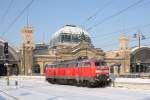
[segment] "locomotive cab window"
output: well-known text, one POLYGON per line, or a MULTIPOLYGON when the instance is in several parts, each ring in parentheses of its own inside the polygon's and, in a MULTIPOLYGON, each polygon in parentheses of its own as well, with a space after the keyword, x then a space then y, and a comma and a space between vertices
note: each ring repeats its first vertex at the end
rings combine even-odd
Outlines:
POLYGON ((95 66, 106 66, 106 63, 104 62, 95 62, 95 66))
POLYGON ((83 65, 85 67, 91 67, 91 63, 89 62, 84 62, 83 65))
POLYGON ((70 67, 76 67, 76 63, 75 62, 69 63, 68 67, 69 66, 70 67))
POLYGON ((47 65, 49 64, 46 65, 44 66, 49 68, 53 65, 47 65))
POLYGON ((69 65, 70 64, 66 63, 64 65, 65 68, 69 67, 69 65))
POLYGON ((57 66, 55 64, 51 64, 50 66, 51 68, 55 68, 57 66))

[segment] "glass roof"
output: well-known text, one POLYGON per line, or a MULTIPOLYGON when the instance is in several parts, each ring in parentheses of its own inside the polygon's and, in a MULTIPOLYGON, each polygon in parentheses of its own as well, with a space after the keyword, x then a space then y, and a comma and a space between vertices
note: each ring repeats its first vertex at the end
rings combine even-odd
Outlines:
POLYGON ((89 36, 89 33, 82 29, 74 25, 65 25, 64 27, 59 30, 55 33, 54 34, 50 42, 50 46, 56 46, 60 44, 69 45, 75 45, 81 42, 83 38, 82 39, 84 33, 84 41, 87 42, 91 43, 91 40, 89 36))

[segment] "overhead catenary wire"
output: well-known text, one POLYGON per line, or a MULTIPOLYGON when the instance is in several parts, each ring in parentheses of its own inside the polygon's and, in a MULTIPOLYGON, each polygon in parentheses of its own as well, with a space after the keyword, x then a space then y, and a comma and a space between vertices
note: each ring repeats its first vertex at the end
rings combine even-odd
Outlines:
POLYGON ((27 8, 27 28, 29 25, 29 8, 27 8))
MULTIPOLYGON (((102 47, 106 48, 114 46, 116 46, 117 42, 118 41, 112 40, 108 41, 104 43, 104 41, 101 46, 102 47), (108 43, 110 44, 107 44, 108 43)), ((141 41, 143 41, 149 39, 150 39, 150 36, 147 37, 141 41)), ((131 39, 131 43, 132 42, 138 41, 134 39, 129 38, 131 39)), ((150 24, 145 24, 147 25, 142 25, 143 27, 150 26, 150 24)), ((129 37, 133 37, 131 36, 129 35, 129 37)), ((102 40, 105 38, 101 39, 102 40)), ((108 37, 107 36, 107 38, 108 38, 108 37)))
POLYGON ((93 19, 95 18, 93 17, 95 17, 102 11, 106 8, 111 4, 112 4, 112 0, 107 1, 100 9, 99 9, 92 15, 85 20, 82 24, 81 26, 85 26, 83 25, 85 24, 89 21, 93 19))
MULTIPOLYGON (((112 35, 123 31, 122 29, 121 29, 111 32, 103 34, 98 35, 94 37, 91 38, 97 38, 101 37, 99 38, 105 37, 112 36, 112 35)), ((143 25, 138 25, 126 28, 127 29, 124 29, 124 31, 127 31, 125 32, 132 30, 141 28, 139 29, 144 28, 145 28, 150 26, 150 24, 145 24, 143 25)))
MULTIPOLYGON (((107 43, 103 43, 103 45, 101 45, 101 47, 106 48, 114 46, 117 46, 115 45, 119 42, 115 41, 111 40, 110 42, 109 40, 109 44, 107 44, 108 42, 107 40, 107 43)), ((140 41, 143 41, 149 39, 150 39, 150 36, 149 36, 144 39, 140 41)), ((133 42, 138 41, 136 39, 132 39, 131 42, 133 42)))
POLYGON ((90 20, 97 16, 100 12, 110 5, 112 2, 112 0, 110 0, 105 4, 104 5, 101 9, 100 9, 87 19, 88 20, 90 20))
MULTIPOLYGON (((109 33, 102 36, 100 36, 101 40, 100 38, 101 42, 103 40, 107 40, 104 44, 104 42, 102 42, 102 45, 101 46, 105 48, 106 48, 114 46, 116 46, 114 45, 118 43, 114 40, 108 41, 108 39, 107 41, 108 36, 110 36, 115 35, 112 33, 117 33, 122 31, 120 28, 120 30, 112 32, 109 32, 109 33), (114 43, 114 42, 115 42, 116 43, 114 43), (107 44, 108 43, 110 44, 107 44)), ((150 24, 146 24, 144 25, 139 25, 131 27, 126 28, 126 31, 129 30, 140 28, 140 29, 143 28, 150 26, 150 24)), ((150 38, 150 37, 145 37, 147 38, 143 40, 145 40, 149 38, 150 38)), ((135 40, 131 40, 131 42, 137 41, 135 40)), ((93 38, 97 38, 98 37, 99 38, 98 36, 93 38)))
POLYGON ((31 0, 24 8, 18 15, 12 22, 13 23, 10 23, 6 30, 0 35, 3 36, 11 29, 11 28, 17 21, 26 10, 27 9, 31 6, 34 1, 35 0, 31 0))
POLYGON ((150 1, 146 0, 148 1, 144 3, 137 6, 137 8, 141 7, 145 5, 148 5, 150 2, 150 1))
MULTIPOLYGON (((105 47, 107 44, 108 43, 111 43, 110 46, 113 46, 113 44, 115 45, 115 43, 112 42, 115 42, 115 40, 112 40, 108 41, 104 43, 101 43, 105 45, 101 45, 105 47)), ((141 41, 143 41, 146 40, 150 38, 150 36, 148 37, 147 37, 141 41)), ((101 41, 104 40, 108 40, 106 38, 102 38, 101 41)), ((131 42, 137 41, 133 39, 132 38, 131 42)), ((130 39, 132 36, 129 35, 130 39)), ((108 45, 107 47, 109 47, 109 44, 108 45)), ((142 25, 145 26, 146 26, 146 25, 142 25)), ((148 25, 150 24, 146 24, 148 25)), ((108 38, 108 37, 107 36, 107 38, 108 38)), ((114 37, 114 39, 115 39, 115 38, 114 37)))
POLYGON ((107 17, 106 17, 97 23, 93 25, 86 29, 89 30, 87 31, 94 29, 92 28, 96 27, 101 24, 109 20, 110 19, 115 17, 121 14, 122 13, 123 13, 128 10, 136 6, 142 2, 144 1, 142 0, 138 0, 138 1, 123 9, 107 17))
POLYGON ((2 16, 0 22, 0 24, 3 24, 5 20, 5 19, 8 14, 13 3, 13 0, 11 0, 6 10, 2 16))
MULTIPOLYGON (((136 7, 140 7, 149 3, 149 1, 143 4, 140 4, 141 2, 144 2, 142 0, 140 0, 134 3, 134 5, 132 4, 133 6, 130 5, 130 6, 127 7, 127 8, 122 10, 123 12, 118 12, 118 14, 120 14, 128 10, 129 9, 136 6, 136 7), (139 6, 138 4, 140 4, 139 6), (138 5, 138 6, 137 5, 138 5)), ((128 30, 137 29, 137 27, 147 27, 150 26, 150 24, 142 25, 142 26, 129 27, 129 28, 126 28, 126 30, 128 29, 128 30)), ((121 32, 122 31, 122 29, 117 31, 111 32, 111 33, 103 34, 104 37, 106 37, 107 35, 112 35, 112 33, 116 33, 116 32, 118 33, 118 32, 121 32)), ((104 47, 115 46, 113 45, 114 43, 112 43, 112 42, 115 42, 113 40, 110 45, 106 45, 106 44, 104 44, 104 47)), ((95 26, 90 27, 91 29, 89 29, 90 30, 93 28, 96 27, 96 25, 95 26)), ((135 41, 135 40, 132 40, 131 42, 135 41)), ((116 16, 113 13, 114 17, 116 16)), ((109 21, 109 18, 110 16, 109 17, 107 17, 109 21)), ((111 16, 112 18, 113 16, 111 16)), ((102 24, 101 22, 100 24, 102 24)), ((95 38, 95 37, 92 37, 95 38)), ((116 14, 116 13, 115 14, 116 14)), ((107 21, 107 20, 106 20, 107 21)), ((105 22, 105 21, 104 21, 105 22)), ((88 30, 88 29, 87 29, 88 30)), ((100 36, 101 37, 101 36, 100 36)))

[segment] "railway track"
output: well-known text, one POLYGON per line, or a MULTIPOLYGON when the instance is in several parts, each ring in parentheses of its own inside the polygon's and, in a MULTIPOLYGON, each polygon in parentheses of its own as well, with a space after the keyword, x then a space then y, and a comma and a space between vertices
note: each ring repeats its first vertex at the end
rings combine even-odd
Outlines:
POLYGON ((7 96, 13 100, 20 100, 20 99, 14 96, 13 96, 2 90, 0 90, 0 93, 2 93, 7 96))

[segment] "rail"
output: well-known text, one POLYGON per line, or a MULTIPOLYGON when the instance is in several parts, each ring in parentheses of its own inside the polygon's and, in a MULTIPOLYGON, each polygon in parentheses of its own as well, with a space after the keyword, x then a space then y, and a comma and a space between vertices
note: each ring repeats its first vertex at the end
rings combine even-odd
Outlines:
POLYGON ((20 100, 20 99, 16 97, 9 94, 2 90, 0 90, 1 94, 2 93, 10 98, 14 99, 15 100, 20 100))
POLYGON ((143 78, 150 79, 150 73, 139 73, 141 74, 137 73, 132 73, 128 74, 109 74, 112 75, 116 78, 143 78))

